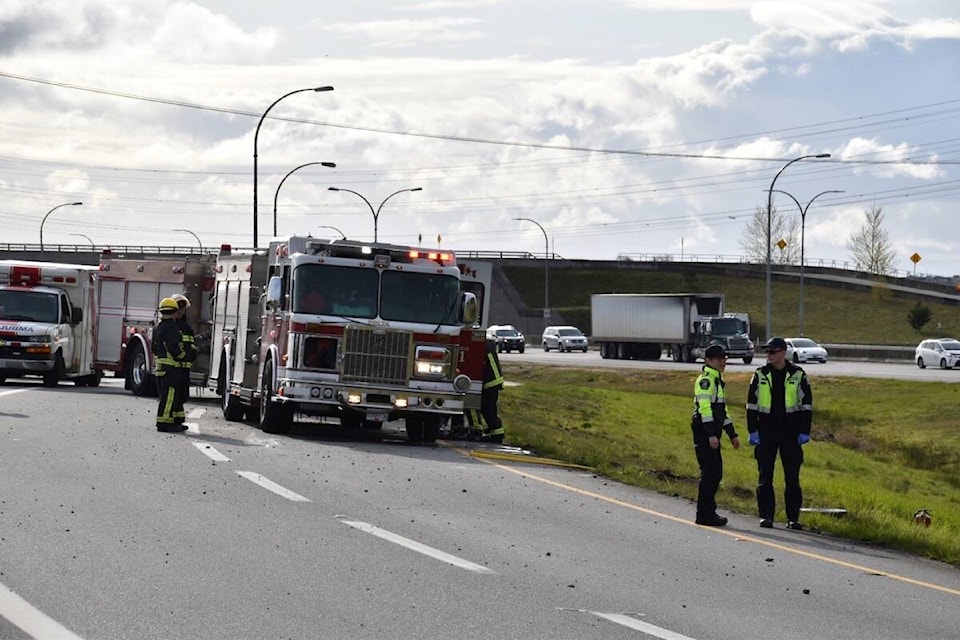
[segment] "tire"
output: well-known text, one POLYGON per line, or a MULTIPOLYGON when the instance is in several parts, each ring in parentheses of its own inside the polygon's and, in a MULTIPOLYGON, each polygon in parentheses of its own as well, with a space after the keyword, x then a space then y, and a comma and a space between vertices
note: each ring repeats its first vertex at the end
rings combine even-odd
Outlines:
POLYGON ((621 360, 625 360, 629 359, 629 354, 628 349, 626 344, 622 343, 618 343, 616 349, 616 359, 621 360))
POLYGON ((546 342, 543 342, 542 344, 542 348, 544 352, 549 352, 549 347, 546 342))
POLYGON ((743 363, 747 365, 751 364, 753 360, 753 358, 752 356, 748 356, 743 358, 743 363))
POLYGON ((520 346, 522 347, 519 347, 518 351, 520 354, 524 353, 525 349, 525 346, 520 346))
POLYGON ((946 359, 942 358, 941 359, 939 365, 941 369, 948 369, 947 363, 946 359))
POLYGON ((504 349, 503 350, 503 345, 502 343, 498 343, 497 346, 497 352, 499 353, 503 353, 504 349))
POLYGON ((127 377, 127 385, 134 395, 141 397, 146 397, 155 396, 157 392, 155 378, 149 371, 148 361, 147 356, 142 346, 136 341, 128 354, 127 377))
POLYGON ((798 354, 796 353, 794 353, 792 358, 794 363, 797 364, 801 363, 800 362, 800 359, 798 354))
POLYGON ((233 422, 238 422, 243 420, 245 412, 245 408, 236 397, 230 394, 229 384, 226 373, 226 352, 221 358, 220 371, 218 375, 218 388, 221 398, 221 407, 225 420, 233 422))
POLYGON ((259 427, 263 432, 273 434, 285 434, 291 430, 293 421, 292 408, 284 404, 272 402, 273 392, 273 381, 272 362, 268 359, 264 366, 260 391, 259 427))
POLYGON ((46 387, 54 387, 58 386, 59 382, 63 377, 65 369, 62 353, 58 351, 55 357, 54 367, 49 371, 44 373, 43 378, 43 385, 46 387))
POLYGON ((610 355, 609 347, 607 343, 602 343, 600 346, 600 355, 602 359, 609 359, 610 355))
POLYGON ((427 415, 408 415, 405 420, 407 437, 408 441, 413 444, 431 444, 435 443, 439 435, 441 424, 441 417, 438 415, 427 414, 427 415))
POLYGON ((926 366, 922 357, 922 356, 917 358, 917 364, 918 368, 922 369, 926 368, 926 366))

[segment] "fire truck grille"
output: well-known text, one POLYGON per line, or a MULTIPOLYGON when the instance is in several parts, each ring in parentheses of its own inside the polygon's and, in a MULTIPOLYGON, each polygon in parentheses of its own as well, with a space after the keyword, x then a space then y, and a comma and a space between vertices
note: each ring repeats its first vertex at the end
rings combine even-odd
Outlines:
POLYGON ((402 385, 407 384, 408 364, 412 334, 404 332, 396 332, 357 327, 347 327, 344 334, 343 368, 342 381, 347 382, 402 385))

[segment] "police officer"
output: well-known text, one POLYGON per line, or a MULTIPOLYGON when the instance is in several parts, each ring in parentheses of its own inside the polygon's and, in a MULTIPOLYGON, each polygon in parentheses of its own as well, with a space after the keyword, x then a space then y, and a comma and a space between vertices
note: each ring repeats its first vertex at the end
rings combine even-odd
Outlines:
POLYGON ((758 466, 757 500, 761 527, 772 528, 776 508, 773 482, 776 459, 779 452, 785 482, 784 498, 788 529, 803 530, 799 518, 802 501, 800 470, 804 457, 802 446, 809 441, 812 421, 813 397, 810 385, 804 371, 786 359, 786 342, 782 337, 772 337, 764 346, 768 363, 755 371, 749 387, 746 406, 750 444, 755 447, 754 453, 758 466))
POLYGON ((486 340, 485 348, 486 356, 484 367, 480 412, 486 427, 481 437, 481 441, 503 443, 505 433, 501 420, 498 414, 498 401, 499 391, 504 387, 504 379, 501 371, 500 362, 496 350, 496 342, 492 340, 486 340))
POLYGON ((176 324, 176 315, 179 308, 177 302, 171 298, 164 298, 160 303, 158 309, 161 319, 154 329, 152 339, 152 347, 156 364, 156 372, 159 400, 156 422, 157 430, 163 432, 178 432, 186 430, 183 402, 183 377, 189 374, 184 366, 189 360, 188 348, 182 339, 182 335, 176 324))
POLYGON ((181 333, 181 339, 185 346, 188 355, 188 359, 184 364, 184 374, 182 377, 182 393, 183 403, 190 399, 190 374, 197 354, 195 332, 189 323, 186 317, 187 311, 192 305, 186 295, 178 293, 170 297, 177 302, 178 307, 178 311, 176 315, 176 324, 181 333))
POLYGON ((726 414, 725 382, 722 377, 726 364, 726 351, 722 345, 712 344, 705 351, 705 364, 694 385, 694 409, 691 424, 695 451, 700 470, 697 505, 696 524, 708 526, 724 526, 729 520, 717 514, 715 496, 722 478, 722 460, 720 442, 721 432, 726 432, 734 448, 738 450, 740 443, 731 419, 726 414))

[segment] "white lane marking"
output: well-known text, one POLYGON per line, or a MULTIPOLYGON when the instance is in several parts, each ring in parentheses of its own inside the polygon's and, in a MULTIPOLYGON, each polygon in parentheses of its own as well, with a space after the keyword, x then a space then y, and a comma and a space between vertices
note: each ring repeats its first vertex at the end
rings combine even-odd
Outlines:
POLYGON ((27 391, 32 390, 28 388, 24 388, 22 389, 16 389, 0 392, 0 397, 10 395, 27 391))
POLYGON ((496 573, 490 569, 407 538, 380 528, 365 522, 345 520, 341 520, 344 524, 415 551, 461 568, 479 573, 492 574, 496 573))
POLYGON ((201 417, 206 413, 206 409, 201 407, 197 407, 190 410, 186 417, 192 419, 197 419, 201 417))
POLYGON ((289 500, 299 502, 311 502, 308 498, 287 489, 255 472, 245 471, 236 471, 237 474, 274 493, 289 500))
POLYGON ((591 611, 586 612, 607 620, 664 640, 693 640, 692 638, 651 624, 640 620, 630 615, 615 613, 608 613, 591 611))
POLYGON ((216 462, 228 462, 231 460, 222 454, 207 443, 194 440, 191 440, 192 444, 196 447, 203 453, 216 462))
POLYGON ((0 583, 0 617, 4 618, 36 640, 58 639, 67 640, 81 640, 81 637, 73 633, 35 608, 22 598, 11 591, 4 585, 0 583))

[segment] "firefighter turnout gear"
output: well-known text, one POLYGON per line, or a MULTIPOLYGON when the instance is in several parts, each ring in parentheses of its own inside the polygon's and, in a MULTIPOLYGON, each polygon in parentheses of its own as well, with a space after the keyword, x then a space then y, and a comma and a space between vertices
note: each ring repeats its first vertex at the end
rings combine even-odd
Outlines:
MULTIPOLYGON (((492 340, 487 340, 485 345, 486 357, 484 364, 480 414, 485 427, 481 440, 496 442, 502 442, 505 434, 501 419, 498 414, 498 395, 504 385, 504 381, 498 356, 496 350, 496 343, 492 340)), ((468 413, 476 413, 474 410, 468 413)), ((476 416, 471 419, 475 420, 476 416)))
POLYGON ((774 338, 767 342, 768 364, 756 370, 750 384, 746 403, 748 427, 751 443, 756 443, 754 453, 758 467, 757 504, 762 526, 770 527, 776 511, 776 504, 773 483, 776 459, 779 453, 785 481, 784 497, 788 528, 802 529, 798 521, 802 504, 802 492, 800 482, 800 471, 804 458, 802 444, 808 441, 812 422, 813 398, 811 387, 803 369, 786 360, 782 340, 774 338))
POLYGON ((156 375, 159 399, 156 423, 158 431, 176 432, 185 430, 184 421, 185 420, 183 391, 184 387, 183 378, 189 376, 188 363, 195 359, 196 353, 191 343, 185 343, 181 332, 177 326, 173 310, 163 304, 168 300, 176 307, 176 302, 171 299, 164 299, 160 304, 161 320, 153 330, 152 345, 156 366, 156 375))
POLYGON ((694 384, 694 404, 691 426, 695 452, 700 469, 697 504, 696 523, 709 526, 724 526, 728 520, 717 514, 716 494, 722 480, 723 468, 720 444, 720 438, 725 431, 735 449, 739 447, 739 440, 732 421, 727 415, 725 385, 721 372, 725 367, 725 352, 721 349, 708 352, 706 363, 694 384))
POLYGON ((176 324, 181 333, 181 339, 185 347, 187 358, 182 364, 184 371, 181 377, 183 403, 189 399, 190 383, 190 374, 198 352, 195 342, 195 331, 190 325, 186 318, 186 311, 191 305, 187 297, 182 294, 174 294, 171 298, 177 302, 178 308, 178 312, 176 315, 176 324))

